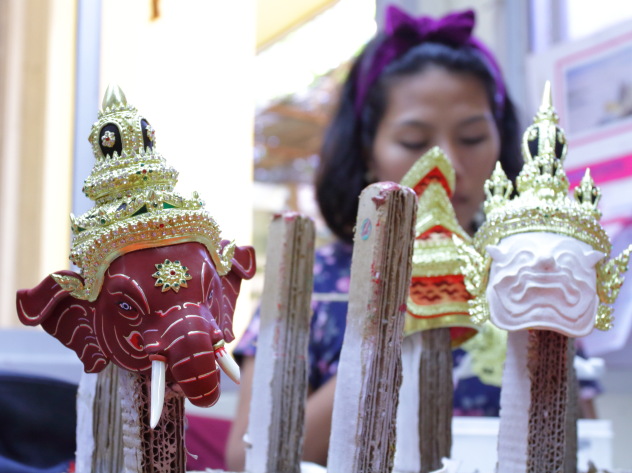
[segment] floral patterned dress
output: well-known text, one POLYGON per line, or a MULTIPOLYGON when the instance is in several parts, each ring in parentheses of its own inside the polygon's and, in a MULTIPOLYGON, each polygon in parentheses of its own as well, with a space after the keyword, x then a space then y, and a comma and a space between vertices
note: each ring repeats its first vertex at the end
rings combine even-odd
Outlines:
MULTIPOLYGON (((336 373, 342 345, 346 321, 352 250, 352 245, 341 242, 337 242, 318 249, 315 254, 314 265, 314 292, 312 298, 312 309, 313 313, 310 325, 310 336, 308 348, 309 366, 309 385, 312 390, 316 390, 325 383, 336 373)), ((254 356, 256 349, 256 342, 259 329, 259 310, 257 310, 246 331, 235 349, 234 353, 239 356, 254 356)))

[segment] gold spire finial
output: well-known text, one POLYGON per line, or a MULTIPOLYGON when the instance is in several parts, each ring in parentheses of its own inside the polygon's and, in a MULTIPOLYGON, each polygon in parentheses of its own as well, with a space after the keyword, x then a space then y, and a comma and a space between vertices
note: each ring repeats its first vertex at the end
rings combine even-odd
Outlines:
POLYGON ((544 121, 550 122, 555 125, 559 122, 559 118, 556 113, 552 101, 552 94, 550 81, 547 80, 545 83, 541 102, 537 113, 534 119, 534 122, 537 123, 544 121))
POLYGON ((548 110, 553 108, 552 99, 551 85, 549 80, 545 81, 545 82, 540 110, 548 110))
POLYGON ((102 110, 105 110, 109 108, 117 108, 124 107, 128 106, 126 97, 122 90, 118 85, 114 84, 109 84, 104 95, 102 103, 102 110))
POLYGON ((589 167, 587 168, 583 177, 579 185, 575 188, 574 193, 576 199, 583 208, 588 212, 592 213, 597 220, 601 217, 601 213, 598 208, 597 205, 601 197, 601 192, 596 186, 591 176, 589 167))
POLYGON ((559 118, 552 104, 551 84, 547 81, 544 88, 542 102, 533 122, 526 130, 523 136, 522 149, 525 164, 516 181, 516 188, 521 195, 533 194, 537 199, 556 200, 565 199, 569 184, 563 169, 563 163, 567 150, 567 144, 564 131, 558 126, 559 118))
POLYGON ((559 118, 552 104, 552 99, 551 86, 549 80, 545 84, 541 104, 535 117, 532 125, 527 128, 523 136, 522 149, 525 163, 529 163, 537 156, 547 156, 556 157, 559 161, 563 162, 565 158, 567 150, 566 138, 563 130, 558 126, 559 118))
POLYGON ((484 211, 487 213, 491 212, 493 209, 503 205, 510 199, 513 191, 513 184, 507 177, 499 161, 497 162, 494 170, 490 178, 485 182, 484 187, 485 193, 487 197, 484 203, 484 211))

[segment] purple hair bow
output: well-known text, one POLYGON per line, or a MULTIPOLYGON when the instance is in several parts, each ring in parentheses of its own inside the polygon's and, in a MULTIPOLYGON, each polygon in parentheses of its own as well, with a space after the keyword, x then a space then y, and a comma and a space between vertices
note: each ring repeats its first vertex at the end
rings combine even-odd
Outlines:
POLYGON ((357 91, 355 103, 356 114, 360 114, 369 91, 389 64, 400 57, 413 47, 426 41, 439 43, 455 46, 469 46, 479 51, 486 62, 496 84, 496 109, 501 111, 505 96, 505 88, 500 69, 492 53, 478 40, 471 36, 475 23, 475 13, 471 10, 452 13, 440 19, 425 17, 415 18, 391 4, 387 9, 385 26, 384 31, 386 38, 366 64, 361 65, 357 80, 357 91))
POLYGON ((407 13, 393 5, 387 7, 385 31, 389 36, 396 36, 402 33, 406 34, 412 39, 417 39, 416 43, 427 40, 430 41, 434 40, 438 42, 450 42, 456 44, 464 44, 470 37, 475 24, 475 16, 472 10, 452 13, 440 19, 434 19, 430 17, 423 17, 415 18, 408 15, 407 13))

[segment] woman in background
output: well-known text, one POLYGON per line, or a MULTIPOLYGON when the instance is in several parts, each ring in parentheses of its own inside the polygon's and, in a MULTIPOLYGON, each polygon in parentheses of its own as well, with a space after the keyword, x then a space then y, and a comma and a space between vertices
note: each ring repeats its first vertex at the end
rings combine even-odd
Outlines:
MULTIPOLYGON (((386 25, 357 57, 343 86, 337 110, 325 136, 316 183, 316 193, 321 212, 337 241, 318 250, 315 256, 313 310, 309 348, 310 367, 304 443, 304 459, 326 465, 337 368, 345 328, 353 236, 360 192, 369 184, 380 181, 399 181, 418 158, 435 145, 441 147, 451 161, 456 173, 456 186, 452 202, 460 225, 472 234, 480 221, 480 210, 484 197, 483 185, 498 160, 513 181, 522 167, 519 145, 520 132, 514 106, 508 95, 498 64, 487 48, 471 35, 475 20, 473 11, 454 13, 438 20, 426 17, 413 18, 392 5, 386 12, 386 25)), ((239 405, 227 446, 227 467, 233 471, 241 471, 244 465, 245 447, 242 439, 247 427, 259 319, 257 313, 234 353, 242 356, 242 380, 239 405)), ((468 393, 455 392, 455 410, 461 414, 498 415, 499 387, 486 387, 480 382, 468 385, 468 393)))

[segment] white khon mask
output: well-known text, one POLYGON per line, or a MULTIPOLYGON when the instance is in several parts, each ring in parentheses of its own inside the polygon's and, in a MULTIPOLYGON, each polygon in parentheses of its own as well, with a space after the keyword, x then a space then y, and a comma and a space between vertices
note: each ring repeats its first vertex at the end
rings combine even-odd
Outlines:
POLYGON ((596 289, 596 265, 605 255, 585 243, 570 237, 552 233, 535 232, 513 235, 502 239, 498 245, 489 245, 486 249, 492 259, 487 294, 491 321, 500 328, 510 331, 525 329, 541 329, 552 330, 570 337, 578 337, 586 335, 593 329, 599 301, 596 289))

